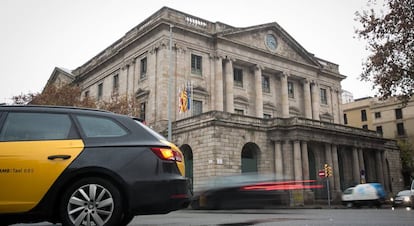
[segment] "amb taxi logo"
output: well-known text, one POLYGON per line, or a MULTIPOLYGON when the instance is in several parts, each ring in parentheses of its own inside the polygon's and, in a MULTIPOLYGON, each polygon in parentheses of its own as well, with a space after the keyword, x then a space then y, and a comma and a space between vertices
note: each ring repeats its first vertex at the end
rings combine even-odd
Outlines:
POLYGON ((34 169, 32 168, 0 168, 0 174, 5 174, 12 173, 16 174, 21 173, 34 173, 34 169))

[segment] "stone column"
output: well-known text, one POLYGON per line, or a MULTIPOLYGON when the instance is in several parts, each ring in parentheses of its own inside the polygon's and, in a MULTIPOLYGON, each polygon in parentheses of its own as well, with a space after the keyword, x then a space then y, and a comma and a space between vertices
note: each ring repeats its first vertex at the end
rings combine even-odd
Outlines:
POLYGON ((234 81, 233 66, 232 59, 231 61, 230 59, 226 61, 225 66, 225 94, 226 98, 225 107, 225 111, 230 113, 234 113, 234 95, 233 91, 234 87, 234 81))
POLYGON ((294 154, 293 152, 294 158, 294 176, 295 180, 303 180, 302 170, 302 163, 301 152, 300 141, 297 140, 293 142, 293 146, 294 154))
POLYGON ((339 122, 340 124, 344 124, 343 112, 342 105, 342 98, 341 93, 339 90, 337 93, 338 96, 337 97, 338 108, 339 120, 339 122))
POLYGON ((360 183, 364 182, 365 184, 366 178, 362 178, 361 175, 361 170, 362 170, 366 171, 364 163, 363 151, 360 147, 358 150, 359 169, 359 173, 360 183))
POLYGON ((314 82, 312 85, 311 89, 312 95, 312 109, 313 119, 316 120, 320 120, 320 92, 318 83, 314 82))
POLYGON ((289 116, 289 108, 288 89, 288 74, 287 72, 283 72, 281 75, 281 88, 282 106, 282 117, 284 118, 288 118, 289 116))
POLYGON ((294 178, 294 171, 293 154, 293 150, 291 142, 292 141, 286 140, 282 146, 283 163, 284 173, 284 179, 287 180, 293 180, 294 178))
POLYGON ((358 156, 358 149, 355 147, 354 146, 352 151, 353 157, 353 162, 352 160, 353 166, 353 176, 354 182, 359 183, 360 181, 360 172, 358 156))
POLYGON ((215 99, 215 108, 214 110, 220 111, 224 111, 223 102, 223 77, 223 65, 222 58, 218 57, 215 58, 215 95, 214 93, 215 99))
MULTIPOLYGON (((127 93, 128 89, 129 69, 129 65, 125 63, 121 68, 118 79, 118 88, 116 92, 114 93, 119 94, 123 94, 124 92, 127 93)), ((111 91, 109 94, 110 97, 114 92, 112 84, 111 87, 111 91)))
POLYGON ((256 65, 254 71, 255 86, 256 94, 255 102, 256 112, 256 117, 263 118, 263 103, 262 84, 262 70, 260 66, 261 65, 256 65))
POLYGON ((282 149, 282 145, 280 141, 276 141, 275 144, 274 150, 275 152, 274 157, 275 155, 275 169, 276 179, 283 179, 283 164, 282 149))
POLYGON ((385 151, 382 151, 381 154, 381 162, 383 166, 384 183, 384 187, 387 191, 391 191, 391 187, 389 186, 390 184, 389 178, 389 174, 386 160, 385 155, 385 151))
POLYGON ((310 179, 309 168, 309 158, 307 144, 306 140, 301 142, 302 156, 302 166, 303 178, 304 180, 308 180, 310 179))
POLYGON ((337 100, 338 94, 338 89, 336 88, 334 88, 332 92, 331 90, 331 100, 333 120, 335 122, 333 123, 340 124, 340 120, 341 114, 339 113, 338 102, 338 98, 337 100))
POLYGON ((303 83, 304 95, 304 102, 305 114, 305 118, 312 119, 312 108, 311 97, 310 86, 310 82, 307 80, 309 79, 304 79, 303 83))
POLYGON ((136 91, 137 79, 137 71, 139 71, 139 68, 137 68, 139 64, 136 63, 137 59, 135 57, 132 61, 133 68, 132 77, 133 77, 132 80, 132 90, 130 94, 132 98, 133 97, 136 91))
POLYGON ((340 191, 340 177, 339 170, 338 153, 338 149, 337 145, 333 144, 332 147, 332 158, 333 166, 332 164, 333 172, 334 184, 334 188, 336 191, 340 191))
POLYGON ((376 164, 377 178, 380 183, 384 185, 384 175, 382 162, 381 151, 379 150, 377 150, 375 154, 376 154, 376 164))

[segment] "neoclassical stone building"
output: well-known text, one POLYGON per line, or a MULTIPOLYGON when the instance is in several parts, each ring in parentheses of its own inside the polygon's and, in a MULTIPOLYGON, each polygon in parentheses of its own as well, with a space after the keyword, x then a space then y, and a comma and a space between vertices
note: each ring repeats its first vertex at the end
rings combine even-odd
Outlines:
MULTIPOLYGON (((235 27, 219 22, 215 23, 165 7, 155 13, 83 65, 71 71, 55 68, 48 83, 71 82, 81 87, 85 96, 95 97, 99 100, 108 99, 113 95, 127 94, 139 103, 142 118, 155 130, 167 134, 168 121, 172 121, 171 133, 173 141, 181 147, 187 161, 187 175, 192 178, 194 191, 202 189, 208 179, 217 176, 247 172, 274 173, 279 179, 300 180, 314 179, 321 182, 317 175, 319 169, 326 163, 333 167, 333 176, 329 178, 331 189, 336 194, 361 180, 361 170, 367 182, 382 182, 388 191, 394 192, 401 189, 399 153, 393 141, 380 137, 376 132, 350 127, 343 125, 340 82, 346 77, 338 72, 338 65, 316 57, 307 51, 277 23, 271 23, 242 28, 235 27), (190 112, 179 113, 178 92, 188 83, 192 86, 190 112), (169 93, 171 110, 169 115, 169 93)), ((324 189, 304 192, 305 202, 325 197, 324 189)))

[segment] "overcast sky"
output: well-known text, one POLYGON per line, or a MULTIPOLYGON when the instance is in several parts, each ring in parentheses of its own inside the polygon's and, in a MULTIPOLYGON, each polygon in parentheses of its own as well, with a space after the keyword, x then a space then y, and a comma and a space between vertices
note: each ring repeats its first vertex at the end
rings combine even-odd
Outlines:
POLYGON ((355 19, 355 12, 370 8, 367 5, 368 0, 203 0, 151 0, 147 1, 139 0, 0 0, 0 26, 1 30, 0 41, 0 102, 10 102, 11 97, 22 93, 35 92, 40 92, 43 88, 55 67, 62 67, 72 70, 80 66, 120 38, 127 32, 164 6, 214 22, 219 21, 235 27, 248 27, 267 23, 276 22, 309 52, 314 54, 318 57, 338 64, 340 73, 348 77, 342 83, 342 88, 353 93, 355 98, 371 96, 376 94, 371 89, 371 85, 359 81, 359 76, 362 70, 362 62, 369 55, 365 48, 365 42, 355 37, 355 29, 361 25, 355 19))

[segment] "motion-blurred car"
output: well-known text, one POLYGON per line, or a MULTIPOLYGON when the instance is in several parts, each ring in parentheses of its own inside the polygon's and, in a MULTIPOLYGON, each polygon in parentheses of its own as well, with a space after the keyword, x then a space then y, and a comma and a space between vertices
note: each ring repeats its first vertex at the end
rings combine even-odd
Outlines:
POLYGON ((276 181, 272 175, 242 174, 238 175, 235 175, 219 177, 215 178, 207 183, 207 188, 194 195, 190 206, 194 209, 230 209, 253 208, 262 208, 278 206, 285 206, 289 204, 290 195, 289 191, 310 188, 319 188, 323 186, 312 184, 315 181, 276 181))
POLYGON ((411 190, 405 190, 398 192, 396 196, 391 198, 392 206, 395 207, 413 207, 414 209, 414 195, 411 190))
POLYGON ((398 192, 396 196, 391 198, 392 206, 394 207, 398 207, 400 206, 405 207, 409 207, 414 208, 414 179, 411 184, 411 186, 410 190, 405 190, 398 192))
POLYGON ((344 206, 351 207, 355 206, 357 207, 365 205, 371 206, 375 206, 379 207, 385 203, 386 194, 383 186, 379 183, 367 183, 363 184, 359 184, 354 187, 347 188, 342 195, 342 202, 344 206))
POLYGON ((187 207, 190 197, 187 180, 184 176, 184 161, 181 151, 174 145, 142 123, 137 119, 104 111, 66 107, 28 106, 0 106, 0 226, 20 222, 38 222, 42 221, 59 222, 66 226, 81 225, 119 226, 128 224, 136 214, 160 214, 187 207))

